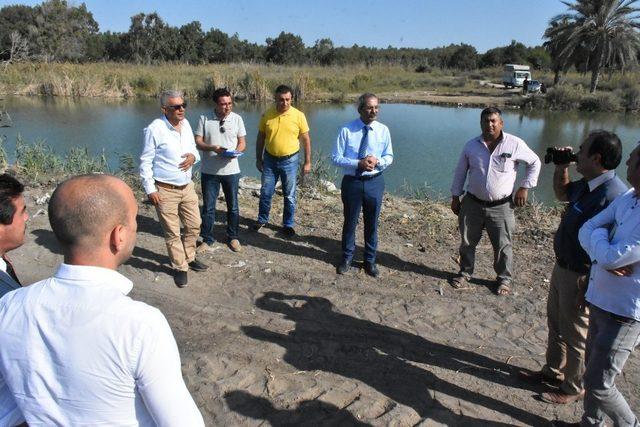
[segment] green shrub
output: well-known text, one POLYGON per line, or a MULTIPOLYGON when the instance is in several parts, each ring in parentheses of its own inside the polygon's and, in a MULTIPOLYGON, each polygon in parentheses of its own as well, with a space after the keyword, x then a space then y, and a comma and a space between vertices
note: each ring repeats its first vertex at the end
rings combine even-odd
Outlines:
POLYGON ((580 110, 587 111, 603 111, 608 112, 620 110, 621 103, 620 99, 615 93, 609 92, 601 92, 593 95, 585 96, 580 102, 580 110))
POLYGON ((549 107, 554 109, 569 110, 578 108, 584 95, 584 91, 583 87, 579 85, 576 86, 560 85, 549 89, 546 96, 548 105, 549 107))
POLYGON ((638 86, 634 86, 622 91, 622 104, 623 108, 627 111, 635 111, 640 110, 640 89, 638 86))
POLYGON ((544 95, 540 94, 534 94, 523 98, 520 102, 520 108, 525 109, 533 110, 544 109, 547 105, 547 101, 544 95))
POLYGON ((369 86, 372 80, 372 79, 371 75, 367 74, 358 74, 353 77, 353 78, 350 84, 350 87, 355 90, 362 90, 369 86))

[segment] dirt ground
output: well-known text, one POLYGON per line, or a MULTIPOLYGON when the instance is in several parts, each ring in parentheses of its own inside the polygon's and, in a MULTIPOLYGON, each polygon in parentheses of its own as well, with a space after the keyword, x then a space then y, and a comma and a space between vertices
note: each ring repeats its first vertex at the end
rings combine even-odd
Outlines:
MULTIPOLYGON (((500 298, 493 293, 490 244, 485 237, 478 248, 476 280, 466 289, 454 290, 446 280, 456 269, 455 258, 458 239, 454 217, 444 205, 386 197, 381 218, 378 261, 382 275, 376 280, 366 276, 360 267, 343 276, 336 276, 335 267, 340 258, 341 203, 338 195, 304 195, 299 202, 297 236, 288 240, 279 235, 283 198, 275 196, 271 224, 258 233, 247 230, 257 215, 256 190, 240 190, 242 253, 235 254, 222 244, 201 258, 212 266, 206 273, 190 273, 189 286, 181 290, 174 285, 167 266, 166 250, 153 208, 140 203, 138 244, 131 259, 119 270, 135 282, 131 297, 159 307, 169 320, 181 351, 184 377, 208 425, 277 425, 468 426, 547 425, 550 420, 578 421, 582 403, 559 407, 541 402, 534 397, 544 389, 519 383, 514 372, 519 367, 538 369, 543 363, 546 340, 545 303, 552 263, 552 226, 538 226, 537 221, 548 223, 549 218, 535 215, 520 223, 514 246, 517 274, 514 294, 500 298)), ((38 187, 26 193, 31 218, 26 244, 11 254, 25 284, 51 276, 62 257, 49 226, 42 197, 50 189, 38 187)), ((640 410, 640 363, 635 353, 617 383, 637 414, 640 410)), ((216 224, 217 237, 223 241, 224 226, 216 224)), ((360 226, 358 244, 363 244, 360 226)))

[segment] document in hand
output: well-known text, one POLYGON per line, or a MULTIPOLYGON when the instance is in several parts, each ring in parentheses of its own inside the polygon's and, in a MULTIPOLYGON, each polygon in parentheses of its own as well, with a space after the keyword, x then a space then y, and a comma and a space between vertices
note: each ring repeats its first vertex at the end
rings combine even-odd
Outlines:
POLYGON ((224 157, 238 157, 244 154, 244 153, 239 151, 233 150, 227 150, 220 154, 220 155, 224 157))

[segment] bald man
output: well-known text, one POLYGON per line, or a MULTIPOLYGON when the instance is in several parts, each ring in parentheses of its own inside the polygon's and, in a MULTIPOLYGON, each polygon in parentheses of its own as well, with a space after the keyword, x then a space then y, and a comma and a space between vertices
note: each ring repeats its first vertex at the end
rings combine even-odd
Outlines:
POLYGON ((72 178, 59 185, 52 195, 49 206, 49 218, 52 229, 63 250, 64 260, 53 277, 7 294, 0 302, 0 380, 4 379, 12 396, 29 425, 204 425, 202 417, 182 380, 180 359, 176 343, 167 321, 159 310, 141 302, 134 301, 127 296, 133 283, 115 270, 129 258, 135 245, 137 204, 131 189, 120 179, 107 175, 85 175, 72 178))

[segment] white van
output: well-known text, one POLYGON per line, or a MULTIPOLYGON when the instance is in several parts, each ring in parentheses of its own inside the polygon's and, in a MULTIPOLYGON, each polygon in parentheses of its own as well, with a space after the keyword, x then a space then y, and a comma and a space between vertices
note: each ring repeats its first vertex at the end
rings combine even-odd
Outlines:
POLYGON ((522 87, 526 77, 530 82, 531 78, 530 66, 526 65, 506 64, 505 63, 503 73, 503 83, 505 88, 522 87))

